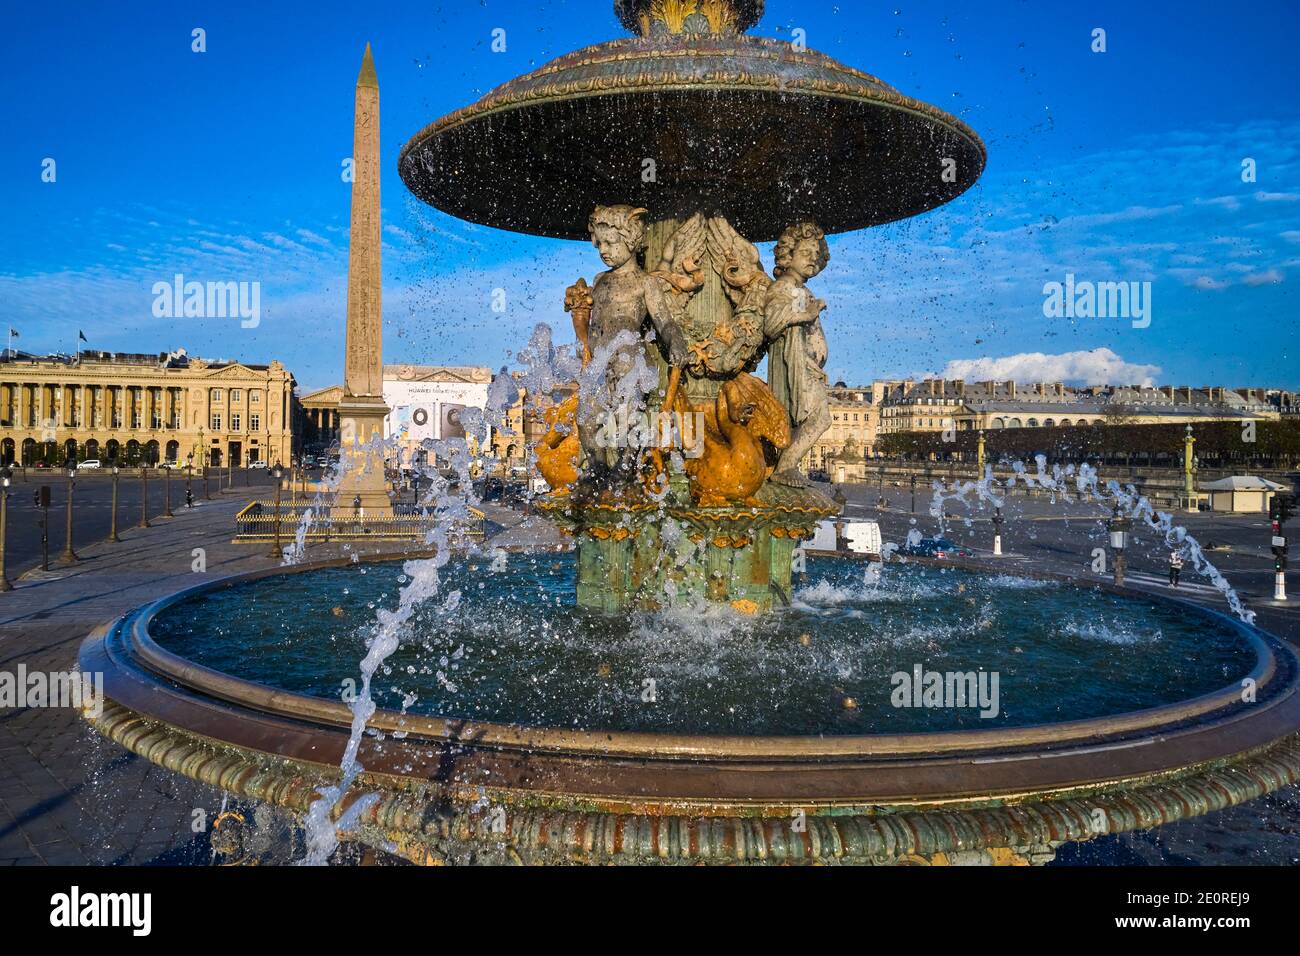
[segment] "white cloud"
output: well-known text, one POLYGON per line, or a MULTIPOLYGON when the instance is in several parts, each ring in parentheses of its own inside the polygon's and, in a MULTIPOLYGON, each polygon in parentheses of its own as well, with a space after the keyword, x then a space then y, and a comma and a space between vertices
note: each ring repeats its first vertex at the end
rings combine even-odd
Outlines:
POLYGON ((1249 286, 1257 286, 1280 283, 1284 281, 1284 274, 1279 270, 1274 267, 1264 272, 1255 273, 1244 277, 1242 281, 1249 286))
POLYGON ((950 361, 941 374, 945 379, 963 379, 968 381, 1009 380, 1020 382, 1061 382, 1074 385, 1136 384, 1153 385, 1162 371, 1159 366, 1128 363, 1110 349, 1100 348, 1094 350, 1052 354, 1038 352, 1017 354, 995 358, 988 357, 950 361))

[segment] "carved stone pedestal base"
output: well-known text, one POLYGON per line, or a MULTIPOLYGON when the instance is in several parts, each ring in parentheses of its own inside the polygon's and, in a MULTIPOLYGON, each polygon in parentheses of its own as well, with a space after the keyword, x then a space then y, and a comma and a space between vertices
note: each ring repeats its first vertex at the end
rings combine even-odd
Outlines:
POLYGON ((382 401, 345 397, 339 406, 342 436, 340 451, 343 475, 337 491, 335 509, 344 511, 353 507, 358 497, 363 516, 367 518, 383 518, 393 516, 392 500, 389 495, 382 449, 383 421, 389 410, 382 401))
POLYGON ((577 605, 606 611, 686 605, 702 599, 730 605, 749 614, 788 604, 796 549, 801 541, 812 537, 818 521, 836 514, 838 508, 816 490, 767 485, 758 493, 759 506, 709 508, 653 504, 573 504, 562 499, 539 504, 539 509, 577 539, 577 605))

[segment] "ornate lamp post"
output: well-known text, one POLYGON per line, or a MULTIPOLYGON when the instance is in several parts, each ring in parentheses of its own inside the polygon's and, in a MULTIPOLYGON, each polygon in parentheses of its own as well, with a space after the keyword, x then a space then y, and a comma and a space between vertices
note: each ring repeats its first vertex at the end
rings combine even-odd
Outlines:
POLYGON ((1124 580, 1126 561, 1125 552, 1128 542, 1131 525, 1130 519, 1121 513, 1120 506, 1116 504, 1113 516, 1108 522, 1111 549, 1114 553, 1113 564, 1115 585, 1120 587, 1124 586, 1124 580))
POLYGON ((170 495, 170 464, 165 461, 164 474, 165 507, 164 516, 170 518, 174 516, 171 506, 170 495))
POLYGON ((65 548, 60 560, 67 564, 75 563, 80 560, 73 547, 73 521, 74 495, 76 468, 75 457, 68 466, 68 493, 66 511, 65 548))
POLYGON ((913 474, 910 479, 911 495, 911 513, 915 514, 916 510, 916 490, 917 478, 915 474, 913 474))
POLYGON ((993 550, 993 556, 1002 556, 1002 538, 1001 527, 1004 521, 1001 506, 996 506, 992 522, 994 527, 993 550))
POLYGON ((142 460, 141 465, 142 491, 142 502, 141 519, 139 525, 140 528, 147 528, 151 527, 148 516, 148 492, 147 479, 148 465, 147 460, 142 460))
POLYGON ((275 481, 276 496, 275 501, 274 534, 274 539, 272 555, 278 558, 283 558, 280 539, 281 524, 280 520, 282 467, 278 460, 270 473, 275 481))
POLYGON ((0 471, 0 592, 12 590, 12 586, 7 577, 5 566, 5 553, 7 541, 7 502, 12 474, 11 468, 6 464, 0 471))
POLYGON ((983 429, 978 430, 977 449, 977 473, 976 477, 977 481, 983 479, 985 468, 986 449, 985 444, 985 433, 983 429))
POLYGON ((118 542, 121 540, 118 534, 117 527, 118 501, 118 488, 120 469, 115 460, 112 470, 112 474, 111 524, 109 540, 113 542, 118 542))

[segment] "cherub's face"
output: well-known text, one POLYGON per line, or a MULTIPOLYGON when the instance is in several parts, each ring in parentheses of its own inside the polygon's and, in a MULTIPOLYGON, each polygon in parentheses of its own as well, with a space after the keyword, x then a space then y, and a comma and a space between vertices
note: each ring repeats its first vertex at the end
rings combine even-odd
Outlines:
POLYGON ((626 239, 615 227, 604 224, 596 224, 592 232, 592 243, 598 251, 602 261, 611 268, 617 268, 625 264, 633 255, 633 251, 626 239))
POLYGON ((821 271, 820 254, 820 242, 814 239, 800 239, 790 255, 789 270, 806 280, 815 276, 821 271))

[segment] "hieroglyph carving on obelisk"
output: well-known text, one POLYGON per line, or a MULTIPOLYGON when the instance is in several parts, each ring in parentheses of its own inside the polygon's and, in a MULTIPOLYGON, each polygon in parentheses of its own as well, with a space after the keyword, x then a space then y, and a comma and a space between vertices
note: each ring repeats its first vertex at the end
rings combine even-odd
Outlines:
POLYGON ((347 310, 345 394, 350 397, 382 397, 381 223, 379 149, 379 90, 370 48, 367 44, 356 88, 347 310))
POLYGON ((385 472, 385 449, 375 440, 383 438, 385 416, 390 412, 383 399, 382 376, 381 244, 379 98, 377 77, 368 43, 356 86, 353 170, 351 201, 344 394, 339 404, 341 448, 344 472, 336 496, 336 507, 352 508, 362 517, 382 518, 393 514, 385 472))

